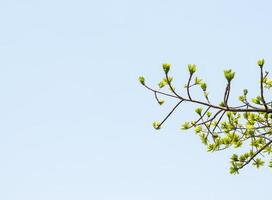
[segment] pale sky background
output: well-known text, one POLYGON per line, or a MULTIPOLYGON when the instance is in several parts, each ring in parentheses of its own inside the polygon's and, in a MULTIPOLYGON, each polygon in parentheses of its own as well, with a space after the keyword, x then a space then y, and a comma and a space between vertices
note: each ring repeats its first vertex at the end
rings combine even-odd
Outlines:
POLYGON ((190 111, 191 105, 183 107, 177 111, 159 132, 152 128, 153 121, 162 119, 174 102, 170 101, 163 108, 157 105, 152 94, 142 88, 136 79, 140 75, 145 75, 148 83, 156 85, 162 76, 161 63, 168 62, 173 64, 173 71, 181 86, 187 77, 186 66, 190 62, 198 65, 200 75, 207 81, 212 101, 217 102, 221 101, 224 86, 223 69, 232 68, 236 73, 232 98, 233 103, 241 91, 246 87, 251 91, 250 95, 257 91, 258 76, 257 59, 265 58, 267 62, 267 69, 271 70, 272 60, 272 3, 268 0, 205 0, 167 0, 139 0, 135 1, 115 0, 76 0, 48 0, 44 1, 34 0, 1 0, 0 5, 0 131, 0 199, 9 200, 163 200, 197 199, 219 200, 264 199, 271 188, 272 169, 264 168, 258 170, 250 166, 243 170, 239 176, 229 175, 229 157, 233 151, 209 154, 192 131, 179 131, 180 124, 187 119, 194 119, 195 114, 190 111))

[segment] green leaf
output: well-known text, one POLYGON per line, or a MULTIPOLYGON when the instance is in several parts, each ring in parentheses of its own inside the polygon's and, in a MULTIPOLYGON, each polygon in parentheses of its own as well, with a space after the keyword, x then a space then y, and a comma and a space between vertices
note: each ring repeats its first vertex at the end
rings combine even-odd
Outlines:
POLYGON ((168 77, 168 79, 164 78, 166 79, 164 79, 167 84, 168 80, 170 84, 171 83, 173 79, 173 77, 168 77))
POLYGON ((202 108, 196 108, 195 111, 197 114, 201 116, 202 110, 202 108))
POLYGON ((197 126, 195 129, 195 133, 200 133, 202 130, 202 126, 197 126))
POLYGON ((238 167, 231 166, 230 169, 230 174, 239 174, 239 172, 237 168, 238 167))
POLYGON ((227 112, 226 114, 229 119, 232 117, 232 112, 227 112))
POLYGON ((208 140, 207 136, 203 133, 201 135, 200 133, 200 138, 203 144, 206 145, 208 144, 208 140))
POLYGON ((238 148, 242 146, 243 145, 242 141, 238 141, 234 143, 234 148, 238 148))
POLYGON ((256 166, 254 167, 259 168, 264 165, 265 162, 259 158, 255 159, 255 161, 253 162, 253 166, 256 166))
POLYGON ((232 140, 228 137, 225 137, 222 139, 222 143, 225 145, 230 145, 232 140))
POLYGON ((270 154, 272 153, 272 149, 269 145, 269 147, 266 147, 264 150, 265 153, 270 154))
POLYGON ((166 84, 167 86, 167 82, 164 78, 163 80, 159 82, 158 86, 160 87, 158 88, 163 88, 166 84))
POLYGON ((230 159, 233 161, 238 161, 238 155, 237 154, 233 154, 230 159))
POLYGON ((184 122, 181 127, 182 130, 186 130, 190 128, 190 123, 188 122, 184 122))
POLYGON ((213 152, 219 149, 217 148, 220 147, 216 144, 208 144, 207 149, 208 152, 213 152))
POLYGON ((260 105, 261 103, 261 97, 259 96, 255 97, 257 98, 252 98, 251 101, 256 104, 260 105))
POLYGON ((268 165, 271 169, 272 167, 272 161, 269 161, 269 165, 268 165))
POLYGON ((195 77, 195 83, 196 85, 201 84, 202 81, 203 80, 197 77, 195 77))
POLYGON ((245 100, 245 96, 239 96, 239 101, 244 102, 245 100))

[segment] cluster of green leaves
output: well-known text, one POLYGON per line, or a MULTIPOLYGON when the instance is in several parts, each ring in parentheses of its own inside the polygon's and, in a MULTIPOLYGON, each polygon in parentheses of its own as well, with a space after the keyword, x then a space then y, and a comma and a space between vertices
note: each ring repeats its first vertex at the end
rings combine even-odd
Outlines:
POLYGON ((197 67, 194 63, 188 65, 189 78, 185 87, 187 92, 187 96, 183 96, 178 93, 173 85, 173 78, 169 76, 171 64, 163 64, 162 66, 165 76, 158 84, 158 89, 154 89, 146 85, 144 76, 139 77, 139 82, 149 90, 153 92, 159 105, 163 105, 165 100, 158 97, 158 95, 176 99, 178 102, 162 121, 155 121, 152 126, 156 129, 160 129, 163 124, 175 110, 179 106, 183 103, 190 102, 197 105, 195 112, 197 116, 196 120, 184 122, 181 126, 182 130, 194 129, 195 134, 199 136, 202 142, 206 147, 208 152, 220 151, 231 147, 234 149, 245 147, 246 151, 239 155, 233 154, 230 160, 230 174, 236 174, 240 172, 238 171, 249 163, 258 168, 264 165, 266 160, 268 160, 268 166, 272 168, 272 161, 268 159, 272 152, 272 103, 265 100, 264 93, 264 89, 270 89, 272 86, 272 80, 268 78, 268 72, 263 73, 263 67, 265 63, 264 58, 256 62, 260 69, 261 74, 260 79, 260 95, 248 100, 248 90, 244 88, 242 96, 237 97, 242 105, 236 106, 229 106, 228 101, 231 89, 231 83, 235 76, 235 72, 230 69, 224 71, 224 76, 227 82, 222 102, 218 104, 212 104, 209 99, 207 89, 207 84, 199 77, 193 77, 197 71, 197 67), (193 99, 189 90, 197 85, 203 92, 204 100, 193 99), (168 87, 168 92, 161 90, 168 87))

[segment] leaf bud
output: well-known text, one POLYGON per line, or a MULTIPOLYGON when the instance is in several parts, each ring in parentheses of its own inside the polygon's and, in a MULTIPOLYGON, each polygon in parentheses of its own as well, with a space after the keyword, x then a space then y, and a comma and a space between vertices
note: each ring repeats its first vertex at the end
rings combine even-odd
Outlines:
POLYGON ((195 64, 189 64, 188 67, 189 72, 191 75, 196 72, 197 68, 195 64))
POLYGON ((200 78, 196 77, 195 78, 195 83, 196 85, 201 83, 202 81, 200 78))
POLYGON ((182 130, 186 130, 190 128, 190 123, 188 122, 184 122, 186 123, 183 123, 181 128, 182 130))
POLYGON ((259 67, 263 67, 263 66, 265 62, 265 60, 263 59, 261 59, 257 61, 257 63, 259 67))
POLYGON ((231 160, 234 161, 238 161, 238 155, 237 154, 233 154, 231 157, 231 160))
POLYGON ((159 121, 155 121, 154 123, 153 121, 153 125, 154 129, 159 130, 160 128, 160 122, 159 121))
POLYGON ((243 93, 245 96, 248 94, 248 90, 246 89, 245 90, 244 88, 243 93))
POLYGON ((204 92, 205 90, 206 92, 207 86, 207 84, 205 83, 201 83, 200 86, 204 92))
POLYGON ((142 76, 141 75, 138 79, 141 84, 144 85, 145 83, 145 78, 142 76))
POLYGON ((202 110, 202 108, 196 108, 195 111, 197 114, 201 116, 202 110))
POLYGON ((235 72, 231 72, 233 71, 230 69, 228 70, 224 70, 224 75, 228 82, 230 82, 234 77, 235 76, 235 72))
POLYGON ((169 72, 171 65, 172 64, 165 63, 163 64, 162 65, 163 69, 166 74, 169 72))

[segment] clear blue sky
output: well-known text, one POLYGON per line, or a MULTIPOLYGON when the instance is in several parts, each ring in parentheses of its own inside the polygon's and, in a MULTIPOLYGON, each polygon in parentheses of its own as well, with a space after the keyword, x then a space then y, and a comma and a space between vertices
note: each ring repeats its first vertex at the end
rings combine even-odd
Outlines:
POLYGON ((11 0, 0 2, 0 128, 0 199, 7 200, 91 200, 165 200, 196 199, 247 200, 268 198, 266 192, 270 190, 272 171, 266 168, 258 170, 248 166, 239 176, 229 175, 228 170, 231 151, 211 154, 206 151, 192 131, 184 132, 179 130, 180 124, 187 119, 194 119, 195 115, 190 110, 190 105, 179 110, 159 133, 152 129, 152 121, 162 119, 173 102, 169 101, 163 109, 154 102, 153 95, 142 88, 136 79, 140 75, 145 75, 149 83, 155 85, 162 76, 160 65, 164 62, 172 63, 174 73, 181 83, 186 80, 186 64, 195 62, 199 67, 199 73, 208 83, 212 101, 217 102, 221 101, 224 84, 222 72, 224 68, 231 68, 236 71, 233 95, 236 96, 245 86, 252 89, 250 95, 257 91, 258 70, 255 63, 258 58, 266 58, 270 70, 272 62, 272 15, 271 11, 272 3, 268 0, 226 0, 222 1, 146 0, 129 1, 121 0, 79 0, 75 1, 53 0, 42 1, 36 0, 11 0))

